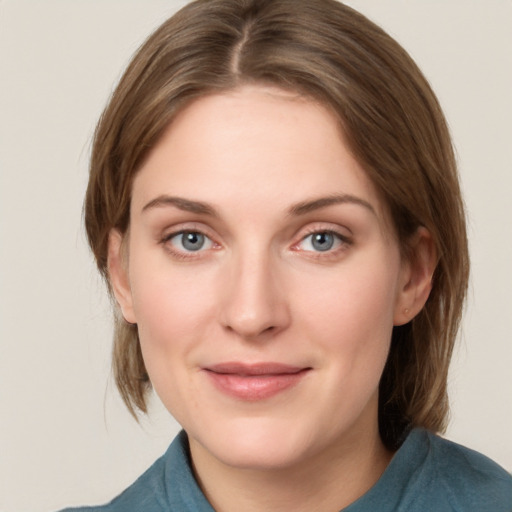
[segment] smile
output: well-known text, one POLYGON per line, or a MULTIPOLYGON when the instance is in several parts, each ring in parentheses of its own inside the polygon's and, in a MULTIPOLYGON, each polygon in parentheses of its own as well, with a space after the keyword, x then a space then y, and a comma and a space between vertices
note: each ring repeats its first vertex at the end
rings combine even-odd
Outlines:
POLYGON ((205 373, 218 390, 234 398, 247 401, 256 401, 270 398, 298 384, 312 368, 308 367, 299 367, 275 363, 246 364, 233 362, 231 363, 222 363, 204 368, 205 373))

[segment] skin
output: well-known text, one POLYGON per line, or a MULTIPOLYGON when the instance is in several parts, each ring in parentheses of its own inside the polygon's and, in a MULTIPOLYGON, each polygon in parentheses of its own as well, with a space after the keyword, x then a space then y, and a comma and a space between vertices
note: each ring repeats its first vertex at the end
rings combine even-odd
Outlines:
POLYGON ((110 235, 109 268, 115 293, 126 321, 137 324, 145 363, 153 385, 162 401, 188 434, 193 465, 201 487, 217 511, 286 510, 339 511, 367 491, 381 475, 392 456, 379 439, 377 419, 378 384, 387 357, 393 326, 409 321, 420 310, 428 296, 435 258, 429 233, 419 229, 413 248, 414 258, 403 262, 387 211, 358 162, 352 156, 334 116, 321 105, 278 89, 253 86, 198 99, 177 116, 136 176, 133 187, 127 261, 122 258, 122 236, 114 230, 110 235), (295 385, 264 399, 239 399, 217 389, 205 368, 229 361, 248 363, 276 362, 307 369, 295 385), (204 244, 196 251, 183 244, 182 232, 204 234, 204 244), (329 250, 318 250, 313 233, 333 244, 329 250))

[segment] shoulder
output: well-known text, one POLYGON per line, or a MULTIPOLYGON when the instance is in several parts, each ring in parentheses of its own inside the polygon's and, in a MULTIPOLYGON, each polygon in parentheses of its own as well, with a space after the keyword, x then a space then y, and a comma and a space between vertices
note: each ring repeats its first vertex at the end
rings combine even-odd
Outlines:
POLYGON ((454 511, 478 511, 487 510, 495 512, 510 512, 512 508, 512 478, 510 474, 492 460, 480 453, 426 431, 419 431, 428 445, 428 458, 432 467, 431 478, 431 484, 437 492, 445 495, 446 502, 450 504, 454 511))
POLYGON ((60 512, 132 512, 144 510, 146 512, 163 512, 166 508, 163 500, 164 488, 163 482, 164 474, 164 457, 159 459, 123 492, 107 504, 99 506, 93 506, 65 509, 60 512))
POLYGON ((189 457, 188 439, 184 431, 181 431, 171 444, 166 453, 159 459, 140 477, 122 493, 108 504, 102 506, 67 509, 60 512, 173 512, 214 512, 195 480, 189 457))
POLYGON ((512 477, 500 466, 481 454, 440 437, 421 428, 414 428, 408 435, 394 456, 385 472, 374 486, 358 500, 344 510, 348 512, 378 511, 383 512, 422 512, 426 511, 445 512, 512 512, 512 477))

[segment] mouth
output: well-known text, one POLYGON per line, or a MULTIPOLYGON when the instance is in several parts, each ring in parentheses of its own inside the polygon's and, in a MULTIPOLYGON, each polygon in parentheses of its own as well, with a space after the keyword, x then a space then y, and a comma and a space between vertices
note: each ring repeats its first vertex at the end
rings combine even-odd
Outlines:
POLYGON ((300 367, 272 362, 249 364, 234 362, 227 362, 206 367, 202 369, 214 385, 221 392, 239 400, 250 401, 257 401, 270 398, 295 386, 311 371, 312 367, 300 367))

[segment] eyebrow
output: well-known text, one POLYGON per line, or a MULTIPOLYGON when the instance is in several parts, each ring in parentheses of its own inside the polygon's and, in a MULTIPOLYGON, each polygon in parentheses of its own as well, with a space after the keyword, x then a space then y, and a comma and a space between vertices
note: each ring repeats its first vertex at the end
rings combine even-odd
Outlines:
MULTIPOLYGON (((349 194, 337 194, 306 201, 300 202, 289 208, 288 214, 292 216, 298 216, 305 215, 316 210, 339 204, 353 204, 360 205, 376 215, 375 210, 370 203, 356 196, 349 194)), ((160 195, 146 204, 142 209, 142 212, 161 207, 172 206, 187 212, 215 217, 219 217, 217 210, 211 205, 205 202, 192 200, 174 196, 160 195)))
POLYGON ((168 206, 173 206, 181 210, 197 214, 207 215, 215 217, 219 216, 216 210, 210 205, 208 203, 186 199, 179 197, 165 195, 161 195, 152 200, 142 208, 142 212, 152 209, 168 206))
POLYGON ((376 216, 376 211, 370 203, 356 196, 349 194, 335 194, 332 195, 298 203, 292 206, 289 210, 289 215, 296 216, 304 215, 316 210, 328 207, 332 205, 341 204, 354 204, 359 205, 367 209, 376 216))

